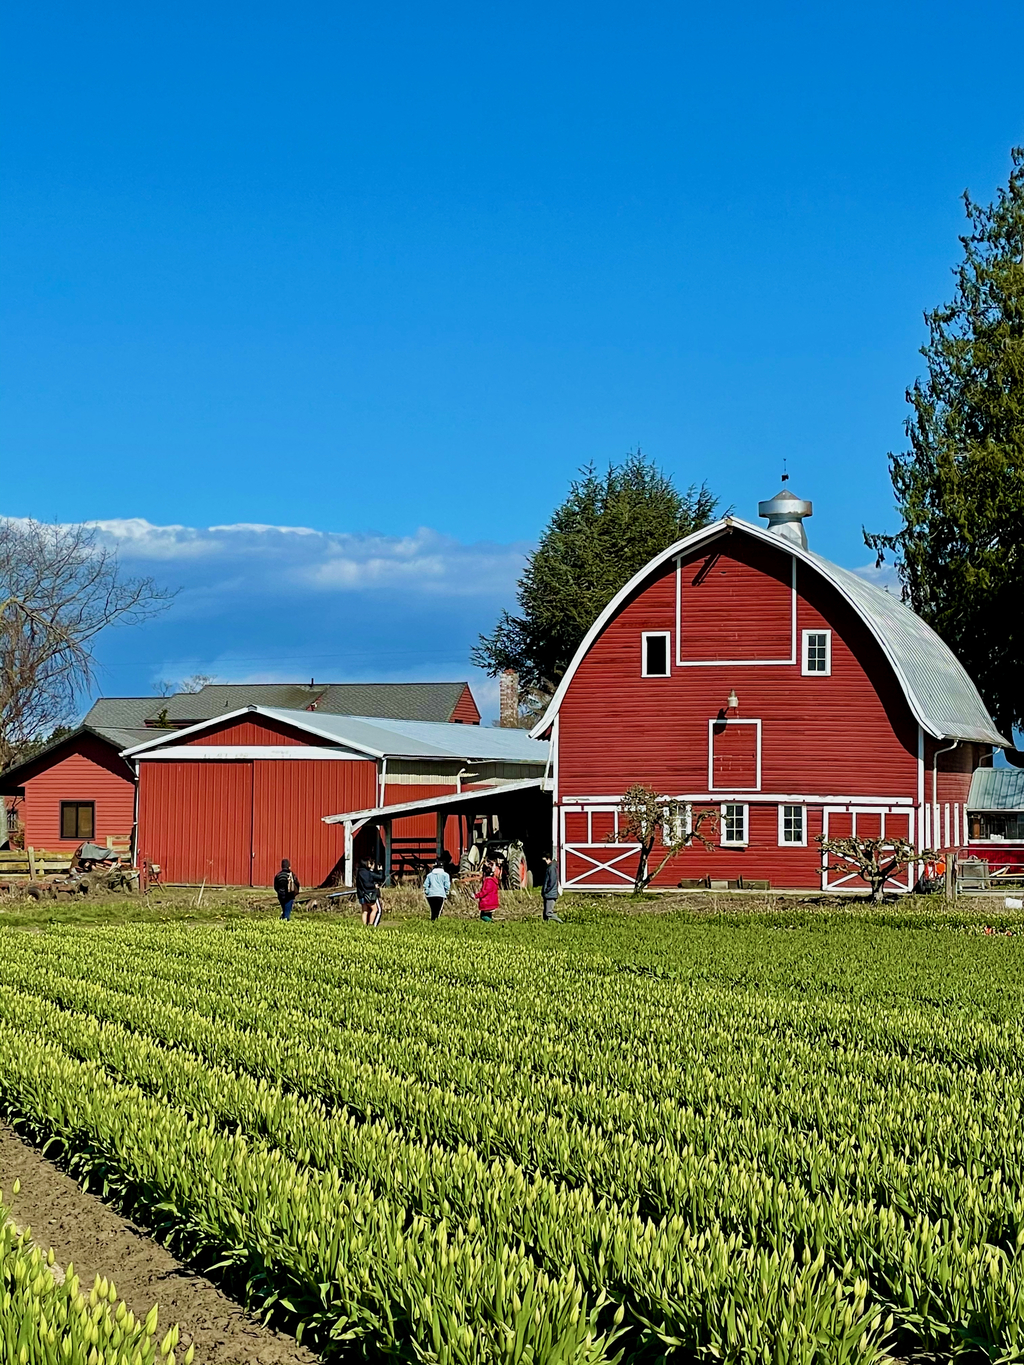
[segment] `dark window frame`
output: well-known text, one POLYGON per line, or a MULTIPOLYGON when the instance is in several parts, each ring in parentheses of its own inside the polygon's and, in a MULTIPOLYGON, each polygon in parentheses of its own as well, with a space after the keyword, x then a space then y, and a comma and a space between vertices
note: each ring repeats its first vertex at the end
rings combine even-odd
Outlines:
POLYGON ((60 805, 60 836, 62 840, 73 840, 90 841, 95 838, 95 801, 61 800, 60 805), (89 812, 88 822, 89 826, 88 833, 82 830, 82 814, 85 810, 89 812), (73 827, 73 832, 67 832, 69 825, 73 827), (67 819, 73 812, 73 819, 67 819))

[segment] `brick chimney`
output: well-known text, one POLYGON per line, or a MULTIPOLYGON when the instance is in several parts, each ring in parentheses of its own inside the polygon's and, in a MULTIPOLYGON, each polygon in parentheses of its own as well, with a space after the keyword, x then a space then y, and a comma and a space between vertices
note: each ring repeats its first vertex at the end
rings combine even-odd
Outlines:
POLYGON ((506 728, 518 728, 519 720, 519 677, 517 671, 510 669, 505 669, 500 676, 499 685, 499 726, 506 728))

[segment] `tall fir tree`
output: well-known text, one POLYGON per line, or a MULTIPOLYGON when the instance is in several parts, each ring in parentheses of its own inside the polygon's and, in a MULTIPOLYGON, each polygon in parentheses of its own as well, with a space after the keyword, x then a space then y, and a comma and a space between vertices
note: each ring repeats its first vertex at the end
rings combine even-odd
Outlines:
POLYGON ((669 478, 638 450, 600 476, 592 466, 582 469, 561 506, 556 509, 517 586, 519 615, 503 612, 492 634, 482 637, 473 652, 474 663, 493 675, 509 668, 516 671, 524 688, 542 694, 550 692, 563 675, 586 632, 613 596, 641 567, 670 544, 712 521, 718 501, 703 483, 680 493, 669 478))
POLYGON ((906 424, 911 450, 890 456, 890 472, 904 526, 895 535, 875 534, 864 537, 881 559, 892 551, 906 598, 950 646, 974 678, 994 718, 1005 736, 1024 725, 1022 668, 1024 645, 1024 148, 1014 148, 1009 182, 985 207, 964 196, 970 231, 961 237, 964 258, 954 272, 957 286, 953 301, 925 315, 930 339, 922 349, 929 375, 906 392, 913 411, 906 424))

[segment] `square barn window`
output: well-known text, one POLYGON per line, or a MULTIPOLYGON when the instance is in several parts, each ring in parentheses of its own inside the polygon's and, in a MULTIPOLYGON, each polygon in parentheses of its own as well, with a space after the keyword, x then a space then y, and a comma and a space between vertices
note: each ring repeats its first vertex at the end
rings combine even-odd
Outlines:
POLYGON ((807 675, 829 676, 831 672, 831 630, 805 630, 802 634, 803 643, 802 666, 802 674, 807 675))
POLYGON ((806 846, 807 841, 806 830, 806 808, 802 805, 781 805, 779 819, 779 844, 783 846, 806 846))
POLYGON ((725 846, 739 846, 747 844, 748 806, 744 804, 737 804, 727 803, 722 805, 721 812, 721 844, 725 846))
POLYGON ((670 632, 645 632, 643 636, 643 662, 642 677, 667 677, 670 673, 669 648, 670 632))
POLYGON ((95 802, 60 802, 61 840, 91 840, 94 836, 95 827, 94 810, 95 802))

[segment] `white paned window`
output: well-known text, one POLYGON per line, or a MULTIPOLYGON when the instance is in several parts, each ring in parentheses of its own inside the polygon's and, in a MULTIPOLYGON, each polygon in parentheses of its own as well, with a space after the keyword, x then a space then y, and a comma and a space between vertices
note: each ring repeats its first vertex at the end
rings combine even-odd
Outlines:
POLYGON ((803 675, 828 676, 831 672, 831 648, 832 632, 828 630, 803 630, 802 635, 802 671, 803 675))
POLYGON ((806 808, 802 805, 782 805, 779 809, 779 845, 784 846, 806 846, 807 841, 806 818, 806 808))
POLYGON ((667 677, 670 673, 670 632, 645 632, 642 637, 642 677, 667 677))
POLYGON ((746 845, 748 841, 748 815, 749 807, 744 804, 725 803, 721 808, 721 844, 725 846, 733 846, 746 845))

